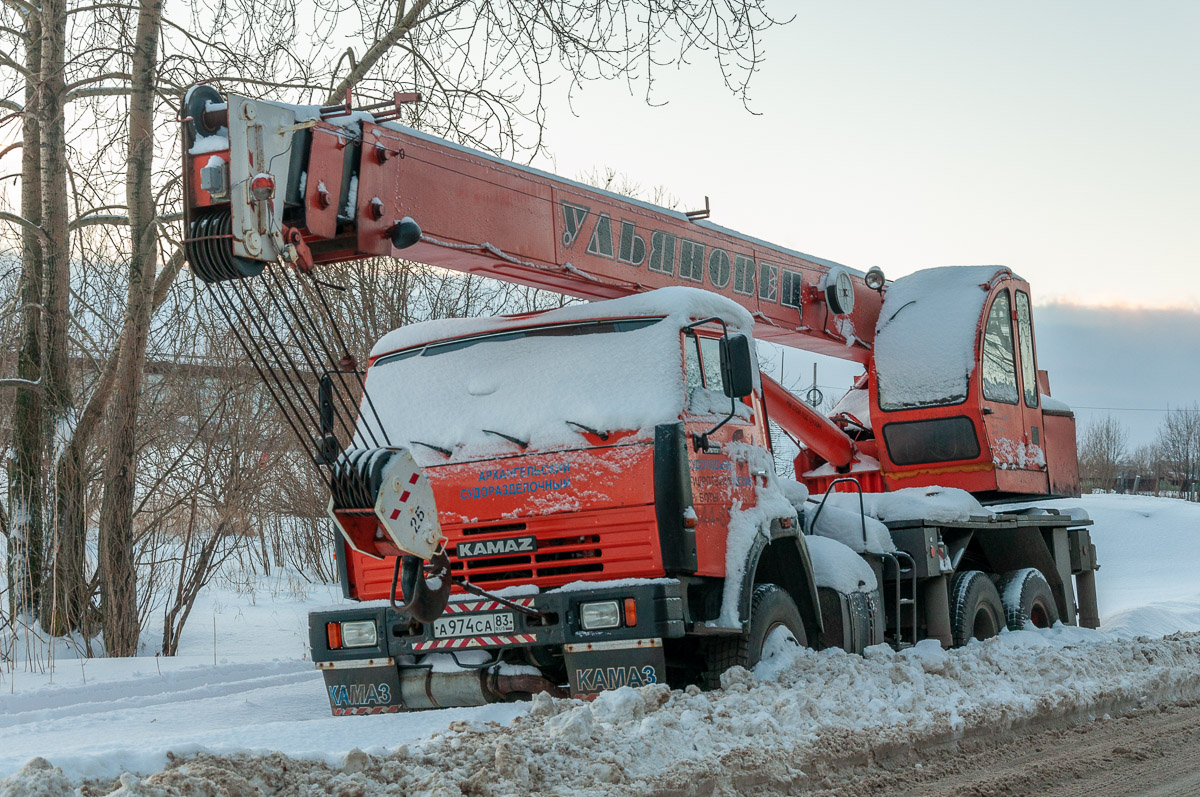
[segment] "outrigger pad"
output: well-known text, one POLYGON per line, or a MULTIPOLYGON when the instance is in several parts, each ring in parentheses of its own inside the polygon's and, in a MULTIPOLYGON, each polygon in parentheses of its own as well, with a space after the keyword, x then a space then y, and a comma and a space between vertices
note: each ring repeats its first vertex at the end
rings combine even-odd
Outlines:
POLYGON ((432 487, 407 449, 396 449, 383 471, 374 511, 382 527, 397 549, 427 561, 444 548, 446 538, 442 534, 432 487))

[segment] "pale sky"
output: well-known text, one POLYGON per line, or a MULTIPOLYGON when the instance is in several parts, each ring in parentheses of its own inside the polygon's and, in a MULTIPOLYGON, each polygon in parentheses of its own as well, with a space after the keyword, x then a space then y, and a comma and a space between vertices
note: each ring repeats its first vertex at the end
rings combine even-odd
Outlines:
POLYGON ((860 268, 878 264, 890 278, 935 265, 997 263, 1009 266, 1032 283, 1035 301, 1200 309, 1200 92, 1200 2, 890 2, 776 3, 776 9, 795 9, 796 20, 765 38, 766 61, 751 87, 752 117, 720 85, 716 68, 697 55, 689 68, 662 70, 654 97, 667 107, 649 108, 623 84, 588 84, 575 100, 576 118, 562 105, 552 106, 548 129, 549 158, 536 164, 571 177, 610 165, 644 187, 664 186, 689 210, 711 197, 714 221, 783 245, 860 268))
MULTIPOLYGON (((662 185, 691 210, 710 195, 715 222, 793 248, 860 268, 878 264, 890 278, 940 265, 1000 263, 1031 281, 1037 305, 1040 366, 1048 368, 1055 396, 1075 406, 1081 428, 1107 413, 1127 425, 1133 445, 1151 441, 1166 409, 1200 400, 1200 77, 1200 2, 904 2, 776 3, 797 13, 795 21, 765 39, 766 62, 751 87, 753 117, 720 87, 716 70, 697 56, 689 68, 663 71, 654 96, 667 107, 649 108, 622 84, 589 84, 575 100, 576 118, 561 106, 553 107, 547 134, 551 158, 537 164, 572 178, 609 165, 646 189, 662 185)), ((819 381, 839 396, 859 367, 797 351, 788 355, 786 381, 803 388, 811 383, 812 362, 820 360, 819 381)))

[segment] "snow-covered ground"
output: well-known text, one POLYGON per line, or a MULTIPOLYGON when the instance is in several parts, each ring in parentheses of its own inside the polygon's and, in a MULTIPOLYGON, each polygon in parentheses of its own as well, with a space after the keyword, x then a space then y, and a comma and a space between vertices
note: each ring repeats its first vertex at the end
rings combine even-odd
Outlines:
MULTIPOLYGON (((1067 629, 1011 634, 949 654, 924 646, 897 656, 881 649, 865 659, 836 652, 788 654, 761 665, 755 678, 735 677, 728 692, 709 695, 623 690, 589 708, 565 700, 395 715, 331 718, 320 675, 307 659, 306 614, 310 608, 338 602, 337 587, 304 585, 286 575, 258 581, 253 591, 217 584, 200 597, 175 658, 76 660, 62 651, 50 662, 44 651, 0 670, 0 779, 13 774, 11 793, 22 793, 18 770, 35 755, 46 758, 71 778, 111 777, 127 771, 146 775, 163 767, 168 753, 274 751, 336 765, 354 748, 379 753, 415 743, 445 747, 452 736, 484 732, 485 722, 509 726, 513 735, 547 734, 560 741, 610 740, 614 783, 646 782, 654 774, 624 739, 660 739, 663 755, 684 749, 666 743, 676 736, 694 739, 695 760, 733 750, 749 738, 728 739, 730 716, 749 729, 767 729, 771 745, 809 743, 820 730, 905 727, 919 735, 949 734, 997 715, 1012 723, 1049 707, 1055 712, 1103 710, 1104 702, 1139 696, 1169 696, 1200 685, 1200 640, 1134 641, 1127 637, 1200 630, 1200 506, 1170 499, 1090 495, 1080 500, 1050 503, 1061 508, 1082 505, 1095 522, 1093 533, 1102 566, 1097 578, 1104 633, 1067 629), (762 721, 745 719, 756 705, 762 721), (451 737, 426 741, 452 727, 451 737)), ((537 766, 515 767, 515 788, 537 766)))

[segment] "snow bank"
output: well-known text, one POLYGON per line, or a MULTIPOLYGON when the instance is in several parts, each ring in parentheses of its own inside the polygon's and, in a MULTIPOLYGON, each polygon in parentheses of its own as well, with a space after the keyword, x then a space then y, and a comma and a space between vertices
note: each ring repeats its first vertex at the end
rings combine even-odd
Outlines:
POLYGON ((871 567, 855 551, 838 541, 820 536, 808 536, 806 542, 812 563, 816 585, 820 587, 829 587, 843 593, 870 592, 877 588, 877 580, 871 567))
MULTIPOLYGON (((806 512, 806 530, 810 534, 834 540, 854 551, 868 551, 876 553, 884 553, 895 551, 896 547, 886 526, 870 514, 869 508, 865 517, 860 511, 857 494, 852 494, 853 501, 845 501, 840 496, 851 494, 831 493, 818 518, 816 503, 809 503, 806 512)), ((870 496, 864 495, 864 500, 870 496)))
POLYGON ((988 286, 997 275, 1011 273, 1008 269, 998 266, 956 266, 923 270, 895 280, 887 291, 876 329, 875 357, 880 403, 883 408, 897 409, 958 402, 966 397, 969 378, 974 369, 977 334, 988 286))
MULTIPOLYGON (((904 488, 890 493, 864 493, 863 498, 866 515, 883 522, 926 519, 936 522, 964 522, 976 518, 985 518, 996 513, 984 507, 970 494, 960 489, 940 487, 904 488)), ((852 512, 857 520, 859 506, 857 493, 831 493, 828 500, 829 505, 852 512)))
MULTIPOLYGON (((528 712, 505 727, 470 721, 454 724, 448 732, 423 743, 367 753, 355 750, 336 763, 293 761, 276 756, 199 757, 142 780, 126 776, 123 794, 155 793, 151 788, 169 785, 179 793, 201 793, 199 786, 235 777, 279 791, 322 793, 373 793, 382 782, 393 793, 444 796, 530 794, 619 795, 670 792, 729 793, 745 776, 761 787, 791 784, 815 763, 884 748, 944 743, 971 735, 1021 727, 1031 722, 1086 716, 1200 695, 1200 638, 1191 634, 1153 641, 1113 640, 1102 634, 1059 627, 1045 631, 1006 632, 989 641, 947 652, 929 641, 899 654, 877 645, 861 657, 835 650, 820 652, 774 644, 771 656, 752 672, 736 667, 725 674, 719 692, 673 691, 662 685, 606 691, 591 703, 536 696, 528 712)), ((33 768, 7 783, 0 780, 0 791, 59 777, 51 770, 33 768)))
POLYGON ((1101 566, 1095 577, 1103 628, 1130 634, 1159 634, 1174 631, 1200 631, 1200 513, 1200 504, 1169 498, 1123 495, 1089 495, 1079 499, 1038 502, 1040 506, 1054 508, 1073 517, 1090 515, 1095 524, 1088 528, 1101 566))

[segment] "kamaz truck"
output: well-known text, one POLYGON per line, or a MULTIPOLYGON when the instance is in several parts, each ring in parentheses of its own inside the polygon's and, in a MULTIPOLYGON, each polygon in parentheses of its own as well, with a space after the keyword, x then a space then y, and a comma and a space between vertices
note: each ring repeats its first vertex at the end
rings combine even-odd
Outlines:
POLYGON ((718 227, 702 213, 677 213, 459 147, 394 122, 400 107, 305 107, 227 96, 200 85, 188 92, 182 111, 188 260, 226 314, 233 332, 329 489, 338 567, 347 605, 310 615, 310 645, 335 714, 375 713, 510 700, 540 692, 587 697, 606 689, 655 683, 718 685, 724 669, 752 665, 781 643, 861 651, 884 642, 900 649, 930 637, 949 647, 1014 628, 1066 622, 1096 627, 1095 556, 1086 518, 1026 506, 1040 498, 1079 495, 1073 413, 1050 395, 1049 378, 1037 361, 1029 284, 1004 266, 938 267, 889 281, 877 267, 865 273, 718 227), (349 351, 324 294, 321 265, 373 256, 403 258, 556 291, 588 301, 541 313, 424 322, 390 332, 368 354, 349 351), (759 369, 757 338, 861 362, 864 373, 827 418, 759 369), (772 444, 772 426, 796 444, 786 455, 772 444))

